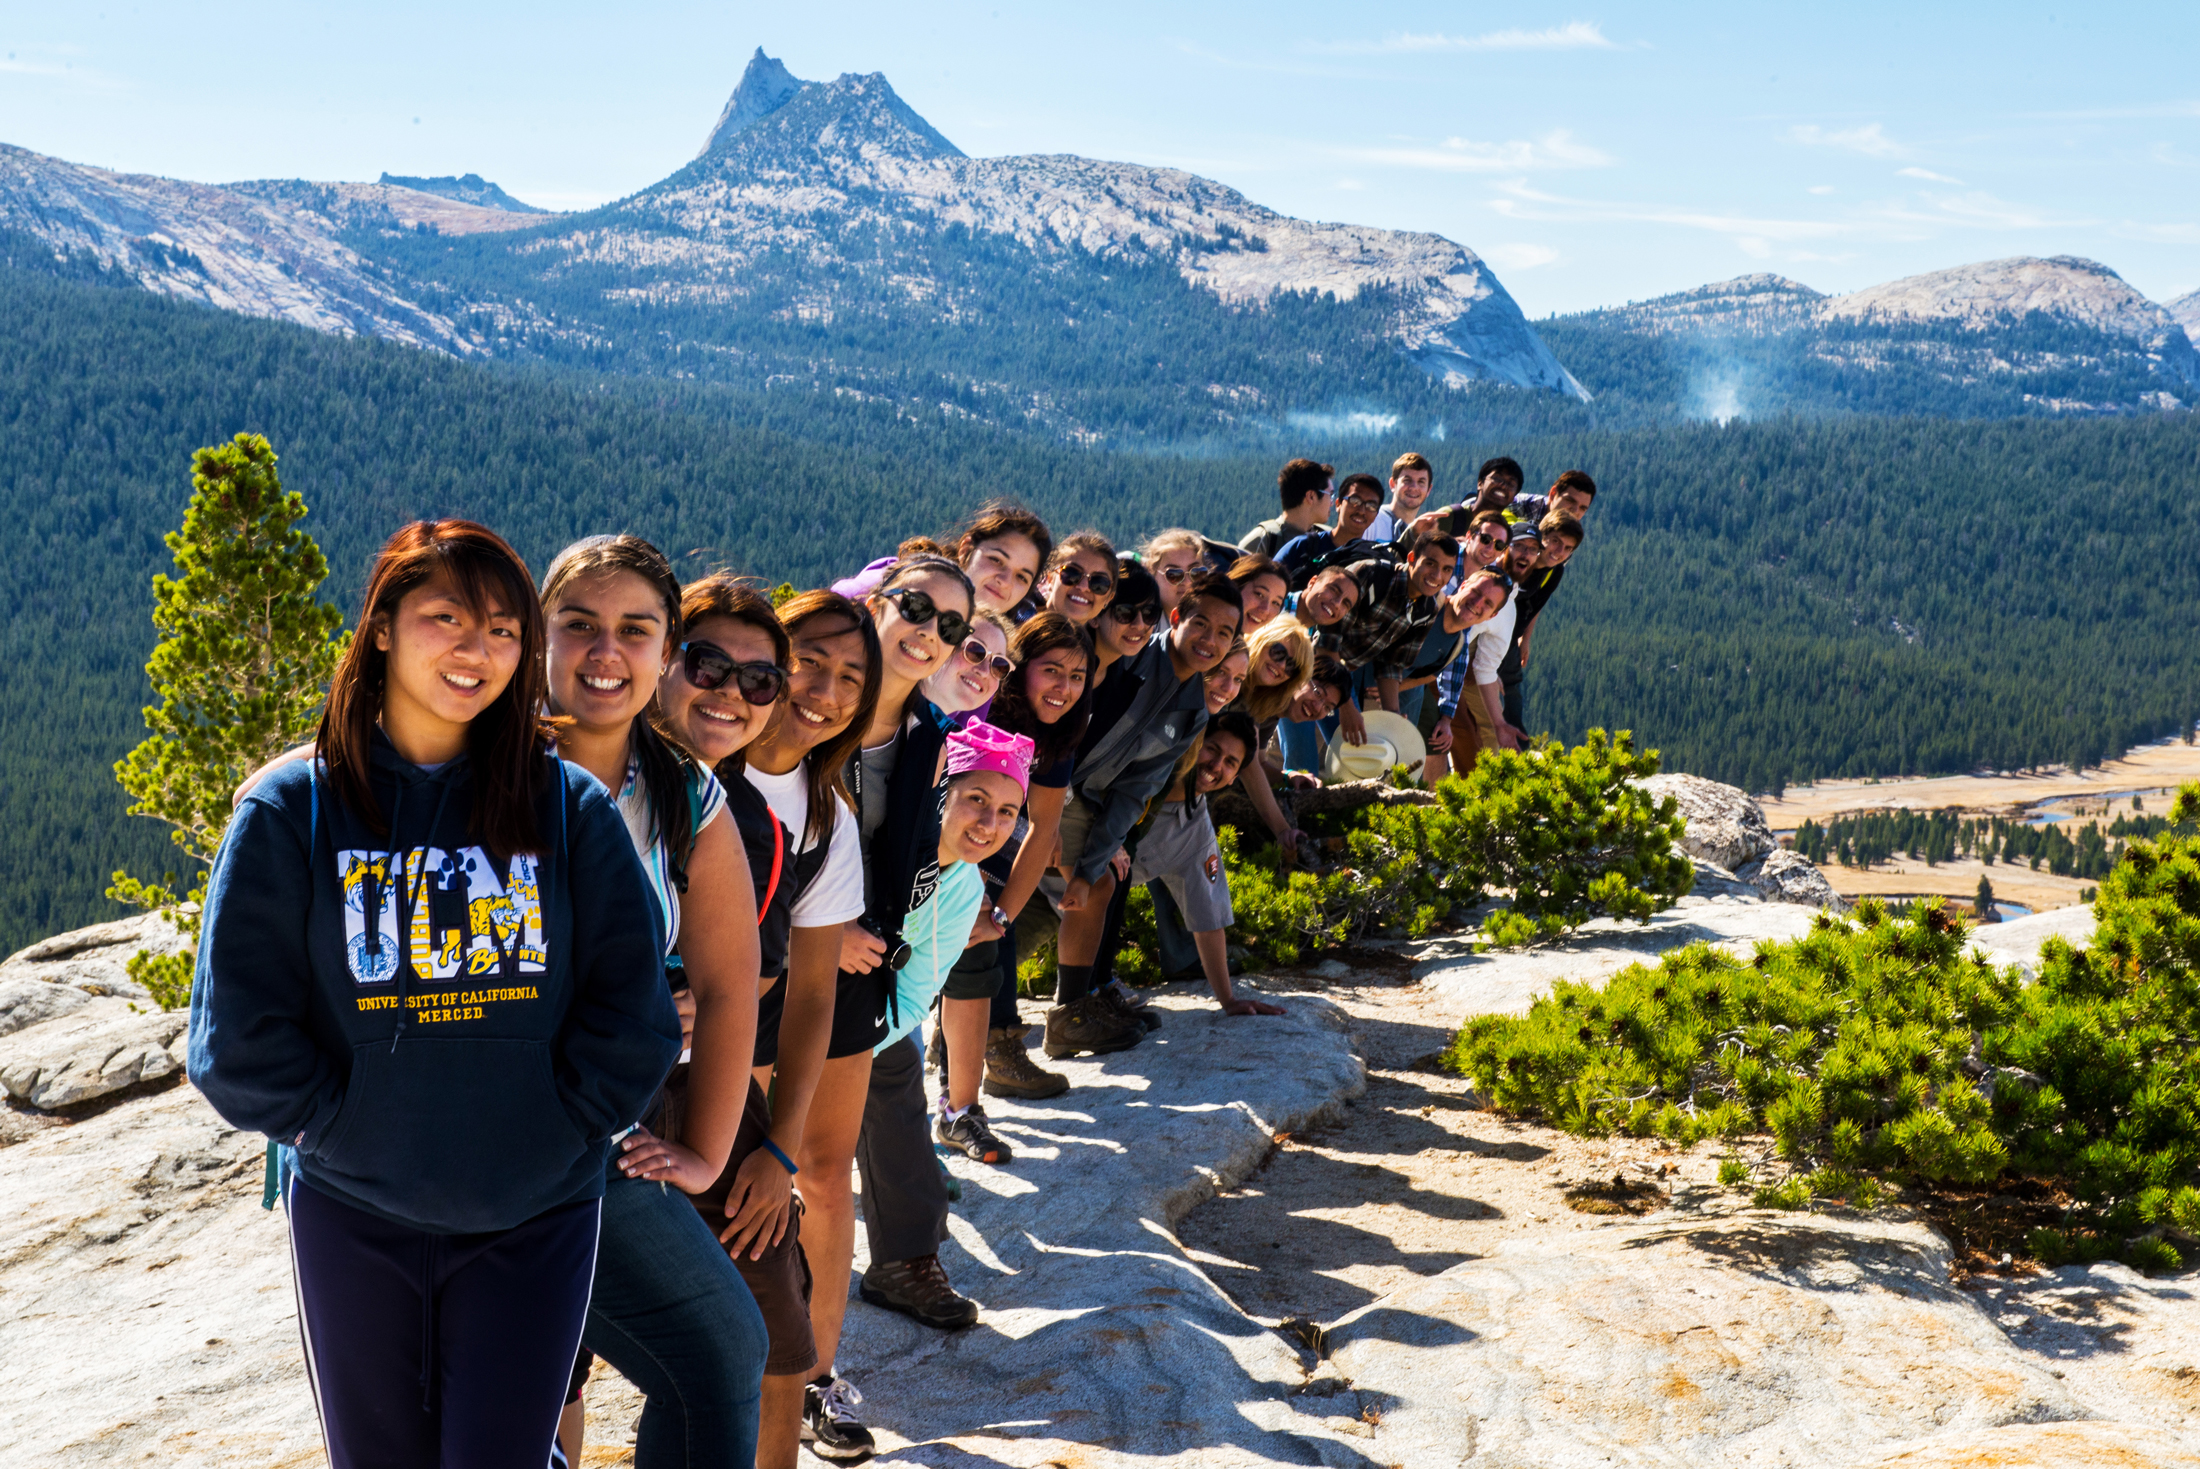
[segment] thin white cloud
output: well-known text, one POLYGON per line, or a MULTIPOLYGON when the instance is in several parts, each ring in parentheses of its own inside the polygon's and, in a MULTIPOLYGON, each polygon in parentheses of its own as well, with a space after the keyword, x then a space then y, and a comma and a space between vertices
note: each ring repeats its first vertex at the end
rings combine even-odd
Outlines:
POLYGON ((1536 30, 1510 28, 1474 36, 1460 36, 1441 33, 1394 33, 1380 40, 1319 44, 1308 49, 1340 54, 1433 53, 1517 50, 1616 50, 1621 48, 1604 35, 1599 24, 1576 20, 1563 25, 1536 30))
POLYGON ((1903 168, 1897 171, 1898 176, 1918 179, 1933 182, 1961 186, 1963 181, 1920 167, 1913 166, 1903 168))
POLYGON ((1842 130, 1827 130, 1813 124, 1797 125, 1791 129, 1790 136, 1794 141, 1808 145, 1836 148, 1872 157, 1897 158, 1910 156, 1911 149, 1886 136, 1882 124, 1875 123, 1842 130))
POLYGON ((1680 206, 1607 202, 1572 199, 1540 192, 1519 181, 1501 185, 1502 195, 1489 201, 1492 210, 1510 220, 1556 223, 1650 223, 1696 229, 1740 239, 1787 242, 1828 238, 1854 232, 1855 225, 1839 221, 1782 219, 1717 213, 1680 206))
POLYGON ((1492 246, 1479 252, 1484 258, 1507 270, 1522 271, 1553 263, 1560 258, 1556 250, 1546 246, 1529 243, 1507 243, 1492 246))
POLYGON ((2127 222, 2114 229, 2118 237, 2157 243, 2188 245, 2200 245, 2200 223, 2168 223, 2146 224, 2127 222))
POLYGON ((1439 146, 1331 150, 1335 156, 1381 165, 1447 172, 1484 173, 1516 173, 1548 169, 1577 169, 1609 166, 1614 160, 1607 153, 1574 140, 1569 131, 1560 128, 1535 141, 1482 142, 1459 137, 1446 138, 1439 146))
POLYGON ((1806 191, 1814 195, 1831 195, 1837 191, 1833 185, 1818 185, 1809 187, 1806 191))
MULTIPOLYGON (((1971 227, 2006 229, 2066 228, 2093 225, 2097 221, 2081 218, 2058 217, 2030 207, 2003 201, 1982 191, 1973 191, 1965 194, 1929 196, 1929 201, 1938 212, 1940 221, 1971 227)), ((1890 218, 1916 218, 1900 211, 1890 211, 1890 218)))

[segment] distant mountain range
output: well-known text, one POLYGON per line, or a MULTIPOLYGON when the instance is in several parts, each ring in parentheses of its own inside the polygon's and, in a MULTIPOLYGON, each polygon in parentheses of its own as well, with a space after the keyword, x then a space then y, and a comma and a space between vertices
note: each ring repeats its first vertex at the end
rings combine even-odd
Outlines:
POLYGON ((324 331, 374 335, 463 357, 523 358, 614 371, 846 393, 1076 438, 1189 440, 1255 429, 1441 424, 1505 404, 1552 424, 1853 412, 1985 417, 2173 411, 2200 401, 2200 291, 2160 307, 2096 263, 2068 257, 2008 260, 1941 271, 1833 298, 1778 276, 1752 276, 1644 302, 1530 324, 1483 258, 1442 236, 1291 219, 1191 173, 1056 154, 971 159, 915 112, 878 73, 806 83, 758 49, 695 160, 668 178, 596 211, 550 215, 474 174, 347 183, 265 180, 219 186, 108 172, 0 145, 0 256, 17 267, 66 269, 324 331))

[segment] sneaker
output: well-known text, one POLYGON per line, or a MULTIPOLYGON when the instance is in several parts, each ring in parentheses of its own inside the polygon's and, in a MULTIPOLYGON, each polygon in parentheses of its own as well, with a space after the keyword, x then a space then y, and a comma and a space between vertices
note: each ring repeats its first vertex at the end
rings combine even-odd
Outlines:
POLYGON ((924 1324, 943 1330, 959 1330, 975 1324, 980 1313, 976 1303, 956 1293, 935 1253, 908 1260, 871 1264, 859 1281, 859 1294, 866 1303, 906 1314, 924 1324))
POLYGON ((871 1432, 848 1411, 863 1399, 861 1393, 843 1378, 827 1375, 805 1384, 801 1441, 810 1445, 812 1453, 825 1460, 851 1462, 873 1457, 877 1448, 871 1432))
POLYGON ((1042 1099, 1056 1096, 1067 1090, 1070 1084, 1066 1076, 1041 1069, 1031 1060, 1026 1044, 1027 1026, 989 1030, 986 1054, 986 1070, 982 1088, 984 1094, 999 1097, 1042 1099))
POLYGON ((1084 1053, 1102 1054, 1129 1049, 1143 1040, 1146 1032, 1139 1023, 1122 1016, 1097 993, 1047 1011, 1043 1050, 1051 1059, 1062 1059, 1084 1053))
POLYGON ((1095 997, 1103 1000, 1121 1017, 1134 1021, 1149 1033, 1161 1029, 1162 1021, 1160 1014, 1149 1006, 1147 1001, 1119 979, 1114 979, 1094 993, 1095 997))
POLYGON ((940 1144, 959 1149, 968 1157, 987 1164, 1007 1164, 1013 1160, 1013 1151, 991 1129, 981 1104, 974 1103, 959 1117, 949 1120, 944 1111, 936 1118, 935 1137, 940 1144))

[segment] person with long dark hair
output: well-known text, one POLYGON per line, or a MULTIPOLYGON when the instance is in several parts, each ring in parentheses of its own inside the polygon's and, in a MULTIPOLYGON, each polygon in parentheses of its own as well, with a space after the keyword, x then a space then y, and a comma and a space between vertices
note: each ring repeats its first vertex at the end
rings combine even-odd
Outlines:
POLYGON ((999 938, 970 945, 957 962, 942 994, 940 1029, 945 1058, 938 1140, 986 1163, 1008 1163, 1013 1153, 993 1132, 978 1099, 981 1083, 985 1094, 1033 1099, 1058 1095, 1070 1086, 1066 1076, 1037 1067, 1030 1059, 1017 1005, 1015 920, 1036 891, 1051 860, 1075 755, 1090 713, 1089 682, 1095 657, 1088 633, 1058 612, 1040 612, 1022 625, 1008 645, 1014 672, 1004 680, 986 718, 990 725, 1034 740, 1022 848, 1003 852, 981 864, 987 876, 1001 885, 994 904, 1006 922, 999 938))
MULTIPOLYGON (((605 1190, 595 1281, 583 1342, 645 1394, 634 1453, 637 1466, 752 1468, 757 1448, 760 1385, 768 1350, 767 1326, 743 1278, 689 1198, 707 1193, 728 1172, 754 1088, 749 1073, 756 1023, 759 942, 752 874, 722 786, 654 726, 659 684, 682 637, 681 588, 661 552, 636 536, 593 536, 561 551, 544 577, 549 707, 557 718, 560 756, 587 770, 613 792, 649 884, 666 937, 668 990, 691 1018, 689 1060, 675 1070, 661 1099, 622 1143, 605 1190)), ((746 1218, 750 1237, 781 1233, 790 1206, 791 1170, 768 1157, 741 1177, 741 1195, 712 1212, 746 1218)))
POLYGON ((680 1053, 680 1025, 662 976, 663 937, 646 878, 613 798, 584 770, 556 759, 544 720, 544 618, 525 564, 500 537, 473 522, 446 520, 407 524, 383 545, 369 571, 358 629, 335 674, 311 759, 280 762, 243 796, 210 878, 192 1004, 189 1076, 230 1124, 279 1140, 301 1329, 331 1465, 541 1466, 547 1461, 588 1304, 611 1140, 640 1118, 680 1053))
POLYGON ((682 657, 660 685, 667 730, 700 758, 714 763, 738 822, 751 837, 752 870, 766 866, 761 840, 779 842, 779 881, 761 905, 762 982, 753 1078, 771 1093, 765 1136, 777 1156, 794 1158, 802 1210, 785 1236, 758 1251, 725 1222, 727 1242, 765 1313, 772 1341, 764 1379, 758 1469, 791 1469, 804 1439, 826 1460, 859 1459, 876 1449, 871 1434, 850 1411, 861 1396, 833 1370, 853 1249, 854 1207, 850 1178, 870 1070, 876 977, 841 969, 843 947, 864 907, 861 842, 841 774, 870 719, 882 674, 876 640, 859 606, 827 590, 798 594, 777 610, 737 578, 720 573, 688 585, 681 604, 688 634, 682 657), (782 693, 767 689, 774 665, 789 669, 782 693))

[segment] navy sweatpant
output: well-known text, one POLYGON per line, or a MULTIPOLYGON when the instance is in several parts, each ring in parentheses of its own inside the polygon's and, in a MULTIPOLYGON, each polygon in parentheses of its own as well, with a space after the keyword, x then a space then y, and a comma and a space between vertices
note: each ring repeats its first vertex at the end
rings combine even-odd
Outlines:
POLYGON ((332 1469, 541 1469, 547 1463, 589 1301, 598 1234, 599 1204, 595 1199, 558 1207, 507 1231, 443 1236, 394 1224, 330 1198, 293 1174, 286 1199, 302 1336, 332 1469))

